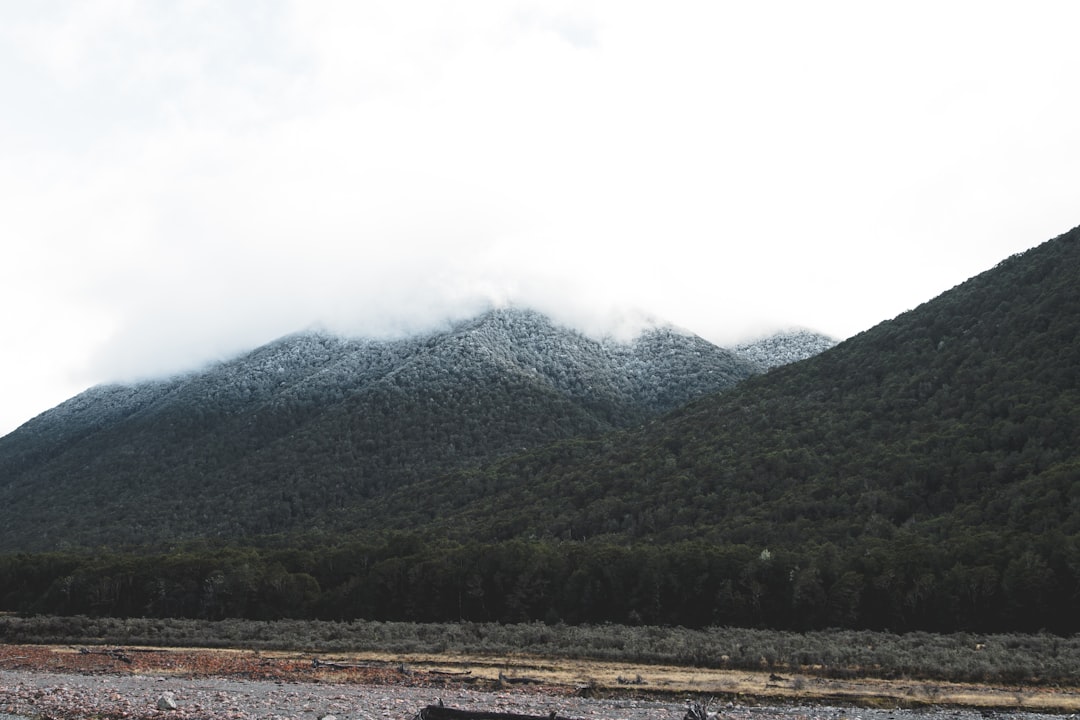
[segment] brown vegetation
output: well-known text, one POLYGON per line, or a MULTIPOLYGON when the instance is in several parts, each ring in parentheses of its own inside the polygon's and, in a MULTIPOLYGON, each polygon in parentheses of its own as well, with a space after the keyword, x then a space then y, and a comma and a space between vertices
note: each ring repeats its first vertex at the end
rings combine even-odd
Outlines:
MULTIPOLYGON (((838 680, 869 678, 931 682, 979 683, 999 686, 1080 687, 1080 636, 1064 637, 1047 634, 971 634, 895 633, 835 630, 803 633, 732 627, 694 629, 652 626, 467 623, 390 623, 358 620, 349 622, 155 619, 27 616, 0 616, 0 643, 15 645, 235 648, 257 651, 295 651, 321 658, 379 652, 390 658, 464 656, 486 658, 521 656, 602 661, 619 668, 669 666, 801 675, 838 680)), ((626 670, 617 675, 626 686, 641 685, 635 672, 626 670)))
POLYGON ((97 674, 142 674, 199 678, 206 677, 363 685, 389 685, 430 688, 460 686, 495 690, 524 677, 531 681, 520 685, 520 691, 555 696, 576 694, 648 697, 693 696, 723 698, 746 704, 767 702, 832 703, 888 707, 946 705, 991 708, 1016 708, 1047 712, 1075 712, 1080 710, 1080 688, 920 681, 908 679, 859 678, 827 678, 798 670, 790 673, 696 668, 512 655, 492 657, 443 654, 392 654, 373 652, 340 654, 319 658, 297 652, 178 648, 114 648, 112 652, 84 652, 82 648, 32 645, 0 645, 0 669, 97 674))

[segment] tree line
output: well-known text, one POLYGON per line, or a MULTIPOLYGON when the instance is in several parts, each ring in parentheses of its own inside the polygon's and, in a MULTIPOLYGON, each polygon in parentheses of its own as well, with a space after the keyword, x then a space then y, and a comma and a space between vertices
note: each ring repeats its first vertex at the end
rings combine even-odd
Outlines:
POLYGON ((431 543, 416 535, 397 533, 373 541, 303 549, 193 546, 167 554, 101 553, 95 554, 55 553, 0 556, 0 609, 23 613, 130 617, 367 620, 428 622, 465 621, 510 623, 534 621, 576 624, 614 623, 695 627, 734 626, 797 630, 836 628, 905 631, 1027 632, 1041 630, 1067 634, 1080 630, 1074 602, 1080 589, 1080 549, 1075 538, 974 536, 942 544, 909 533, 887 540, 867 538, 849 547, 770 548, 688 542, 665 545, 625 545, 601 542, 512 540, 498 543, 431 543))

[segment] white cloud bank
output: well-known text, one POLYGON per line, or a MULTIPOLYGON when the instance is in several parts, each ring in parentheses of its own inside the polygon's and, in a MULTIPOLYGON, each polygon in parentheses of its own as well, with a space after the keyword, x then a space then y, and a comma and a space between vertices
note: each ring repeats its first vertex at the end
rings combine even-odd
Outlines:
POLYGON ((589 327, 635 307, 724 343, 780 326, 803 325, 844 338, 918 304, 1002 259, 1077 225, 1080 107, 1074 84, 1080 72, 1073 36, 1080 14, 1072 3, 909 3, 888 8, 865 3, 406 2, 88 2, 0 5, 0 198, 0 297, 4 338, 0 434, 94 382, 179 371, 317 323, 349 333, 380 334, 422 329, 498 301, 528 304, 589 327))

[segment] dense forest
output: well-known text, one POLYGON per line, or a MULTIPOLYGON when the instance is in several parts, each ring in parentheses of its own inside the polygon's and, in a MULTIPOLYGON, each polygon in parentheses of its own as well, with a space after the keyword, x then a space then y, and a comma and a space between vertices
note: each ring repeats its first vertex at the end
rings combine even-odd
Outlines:
POLYGON ((702 627, 716 625, 801 630, 832 628, 993 632, 1045 630, 1069 635, 1080 630, 1075 610, 1080 552, 1074 537, 1012 538, 1004 542, 991 531, 946 546, 906 530, 888 540, 866 537, 844 546, 808 544, 797 548, 760 549, 740 544, 683 542, 661 545, 574 541, 511 540, 495 543, 441 543, 414 535, 389 534, 379 543, 356 542, 310 548, 190 547, 167 553, 22 554, 0 557, 0 607, 30 613, 103 616, 280 619, 443 621, 651 624, 702 627))
POLYGON ((1080 625, 1080 431, 1080 229, 1073 229, 813 358, 775 369, 635 426, 544 443, 484 463, 420 477, 327 513, 325 525, 279 535, 174 544, 167 548, 13 554, 0 558, 0 607, 29 612, 205 617, 516 621, 743 626, 801 629, 828 628, 1078 632, 1080 625))

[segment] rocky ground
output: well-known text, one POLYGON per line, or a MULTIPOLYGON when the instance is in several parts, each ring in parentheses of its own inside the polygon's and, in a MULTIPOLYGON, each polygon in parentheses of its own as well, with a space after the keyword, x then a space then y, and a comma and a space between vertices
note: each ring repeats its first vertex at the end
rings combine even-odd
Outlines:
MULTIPOLYGON (((188 719, 245 720, 286 718, 351 720, 369 718, 409 720, 430 703, 474 711, 502 712, 599 720, 682 720, 688 711, 686 699, 646 699, 626 694, 620 697, 591 697, 589 688, 475 681, 465 674, 449 675, 382 662, 353 666, 314 666, 310 657, 245 653, 156 650, 57 649, 28 646, 0 646, 0 720, 13 718, 143 720, 184 720, 188 719)), ((822 706, 755 706, 715 703, 708 708, 710 717, 755 720, 807 718, 863 720, 980 720, 988 716, 1009 717, 1008 713, 990 711, 865 709, 822 706)), ((1036 718, 1053 716, 1016 712, 1015 717, 1036 718)))

